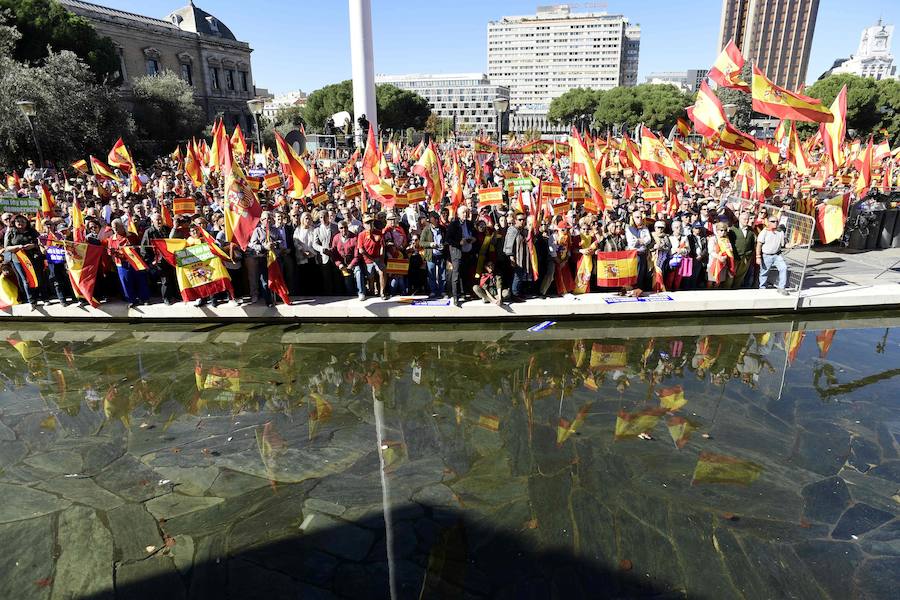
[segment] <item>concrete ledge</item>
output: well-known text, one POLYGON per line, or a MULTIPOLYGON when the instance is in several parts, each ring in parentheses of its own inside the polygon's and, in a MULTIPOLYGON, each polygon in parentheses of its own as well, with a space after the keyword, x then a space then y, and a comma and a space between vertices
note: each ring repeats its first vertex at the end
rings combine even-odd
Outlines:
POLYGON ((361 302, 353 298, 322 297, 297 299, 291 304, 268 308, 263 305, 204 307, 181 303, 166 307, 163 303, 132 309, 122 302, 104 303, 98 308, 51 304, 32 310, 29 305, 18 305, 0 313, 0 321, 26 320, 30 321, 181 322, 356 322, 479 321, 483 322, 528 320, 536 323, 543 320, 660 318, 720 314, 796 314, 802 312, 900 307, 900 285, 892 283, 877 285, 846 285, 806 290, 798 297, 796 292, 786 297, 773 290, 756 290, 688 291, 651 295, 639 300, 619 297, 612 294, 593 294, 533 300, 500 307, 476 301, 467 302, 459 307, 450 306, 448 301, 435 301, 423 305, 421 297, 394 298, 390 300, 371 299, 361 302))

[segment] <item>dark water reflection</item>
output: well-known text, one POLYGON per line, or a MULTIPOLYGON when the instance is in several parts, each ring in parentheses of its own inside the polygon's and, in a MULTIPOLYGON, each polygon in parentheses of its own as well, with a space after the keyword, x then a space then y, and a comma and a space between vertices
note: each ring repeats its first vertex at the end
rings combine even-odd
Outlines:
POLYGON ((900 481, 899 318, 869 315, 832 321, 800 322, 772 319, 606 325, 599 323, 562 324, 534 334, 520 326, 364 328, 347 326, 59 327, 8 329, 0 361, 0 540, 0 597, 434 598, 501 597, 889 598, 900 588, 900 481))

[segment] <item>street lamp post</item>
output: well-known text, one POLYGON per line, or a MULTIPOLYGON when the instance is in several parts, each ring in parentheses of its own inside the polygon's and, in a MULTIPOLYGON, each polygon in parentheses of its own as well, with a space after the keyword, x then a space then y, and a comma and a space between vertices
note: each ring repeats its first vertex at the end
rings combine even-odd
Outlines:
POLYGON ((509 97, 499 96, 493 100, 493 104, 496 114, 497 125, 496 130, 497 134, 498 154, 499 156, 502 145, 502 120, 503 114, 509 109, 509 97))
POLYGON ((260 131, 259 116, 262 112, 265 104, 265 100, 260 98, 255 98, 248 101, 247 104, 249 109, 254 116, 254 121, 257 140, 257 151, 262 152, 261 132, 260 131))
POLYGON ((45 166, 42 152, 33 122, 36 115, 36 107, 34 101, 23 100, 15 102, 28 122, 30 127, 34 143, 37 150, 39 161, 39 168, 42 173, 45 166))

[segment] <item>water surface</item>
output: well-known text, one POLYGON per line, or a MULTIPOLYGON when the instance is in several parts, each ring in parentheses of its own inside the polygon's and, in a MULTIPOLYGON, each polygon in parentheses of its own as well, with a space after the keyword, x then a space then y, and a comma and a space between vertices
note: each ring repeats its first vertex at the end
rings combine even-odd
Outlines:
POLYGON ((5 330, 0 365, 0 576, 1 598, 282 598, 582 598, 653 596, 705 598, 892 598, 900 587, 900 399, 900 318, 874 314, 815 322, 777 319, 561 324, 533 334, 525 326, 205 326, 192 329, 170 325, 36 326, 5 330))

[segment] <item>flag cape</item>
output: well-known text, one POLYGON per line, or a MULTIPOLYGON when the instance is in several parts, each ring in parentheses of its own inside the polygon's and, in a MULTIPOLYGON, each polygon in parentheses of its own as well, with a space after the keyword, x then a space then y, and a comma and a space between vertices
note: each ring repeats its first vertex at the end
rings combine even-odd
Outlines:
MULTIPOLYGON (((231 280, 220 258, 215 256, 207 244, 194 244, 175 251, 176 278, 184 301, 189 301, 207 297, 216 293, 227 292, 233 297, 233 289, 231 280)), ((153 240, 154 243, 162 240, 153 240)))
POLYGON ((800 94, 794 93, 771 82, 758 68, 754 65, 752 84, 752 106, 755 111, 781 118, 824 123, 832 122, 834 118, 830 110, 823 107, 818 100, 800 94))
POLYGON ((745 60, 732 38, 726 45, 714 63, 713 67, 709 71, 707 76, 719 85, 725 87, 740 90, 749 93, 751 90, 749 85, 740 79, 745 60))
POLYGON ((622 287, 637 284, 638 272, 637 250, 628 250, 617 252, 601 252, 596 254, 597 264, 597 285, 601 287, 622 287))
POLYGON ((102 246, 92 244, 65 242, 64 246, 66 251, 66 264, 73 290, 82 298, 88 301, 92 306, 96 307, 100 304, 93 297, 94 288, 99 270, 100 261, 103 253, 102 246))
POLYGON ((816 222, 819 238, 822 243, 827 244, 839 239, 843 234, 849 208, 850 196, 849 192, 844 194, 827 200, 816 208, 816 222))
POLYGON ((14 253, 17 258, 24 273, 26 282, 29 288, 34 289, 39 287, 39 282, 35 268, 27 254, 24 250, 16 250, 14 253))

